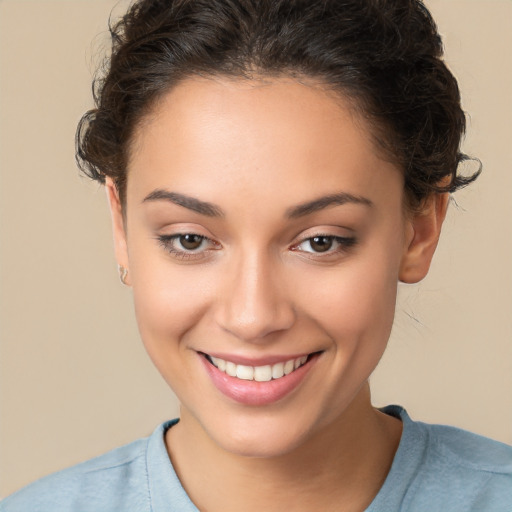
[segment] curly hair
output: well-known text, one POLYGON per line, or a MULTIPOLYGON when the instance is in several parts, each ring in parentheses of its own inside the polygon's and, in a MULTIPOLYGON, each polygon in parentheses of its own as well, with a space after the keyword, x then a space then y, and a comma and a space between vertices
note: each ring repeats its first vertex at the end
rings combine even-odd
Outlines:
POLYGON ((421 0, 139 0, 132 4, 127 14, 110 27, 113 51, 94 81, 93 90, 96 107, 85 114, 79 123, 76 136, 76 154, 78 165, 85 174, 103 183, 107 175, 115 181, 123 202, 125 195, 130 144, 135 128, 159 98, 179 82, 194 75, 242 78, 291 76, 312 78, 350 99, 360 113, 370 121, 375 140, 403 170, 406 197, 410 205, 418 205, 433 193, 452 192, 476 180, 481 168, 468 177, 460 174, 460 163, 469 158, 459 150, 465 130, 465 115, 461 107, 457 82, 443 61, 443 47, 436 25, 421 0))

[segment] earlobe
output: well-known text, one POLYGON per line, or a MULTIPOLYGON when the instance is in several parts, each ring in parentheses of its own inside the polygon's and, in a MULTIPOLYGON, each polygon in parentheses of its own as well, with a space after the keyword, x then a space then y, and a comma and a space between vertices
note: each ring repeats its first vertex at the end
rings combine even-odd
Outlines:
POLYGON ((440 194, 433 194, 428 200, 421 212, 414 215, 408 222, 408 234, 406 242, 406 246, 400 267, 399 280, 405 283, 416 283, 422 280, 427 274, 438 243, 443 222, 446 215, 449 199, 449 193, 444 193, 440 194))
POLYGON ((116 259, 119 267, 125 269, 125 274, 123 279, 123 283, 130 286, 129 271, 129 261, 127 248, 125 224, 123 214, 123 210, 117 187, 111 178, 106 178, 105 186, 111 214, 115 253, 116 259))

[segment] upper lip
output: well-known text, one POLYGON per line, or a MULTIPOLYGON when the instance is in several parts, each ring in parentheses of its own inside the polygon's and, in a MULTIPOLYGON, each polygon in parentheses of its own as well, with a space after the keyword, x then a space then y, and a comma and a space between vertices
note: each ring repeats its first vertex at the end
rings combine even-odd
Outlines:
POLYGON ((199 351, 198 353, 208 356, 217 358, 232 362, 233 363, 238 365, 253 366, 260 366, 273 365, 279 363, 284 363, 287 361, 316 353, 317 352, 304 352, 286 355, 268 355, 256 357, 249 357, 241 355, 216 352, 203 352, 199 351))

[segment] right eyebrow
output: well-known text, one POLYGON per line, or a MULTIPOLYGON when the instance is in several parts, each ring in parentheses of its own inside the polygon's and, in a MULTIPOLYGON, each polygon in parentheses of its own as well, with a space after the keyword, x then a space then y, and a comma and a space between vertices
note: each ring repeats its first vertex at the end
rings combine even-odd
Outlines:
POLYGON ((328 195, 298 205, 287 210, 287 218, 297 218, 305 216, 331 206, 342 205, 349 203, 363 205, 369 207, 373 207, 373 202, 367 198, 353 195, 345 192, 341 192, 328 195))
POLYGON ((199 200, 199 199, 183 194, 162 189, 156 189, 145 197, 142 202, 157 201, 168 201, 179 206, 183 207, 209 217, 221 217, 225 215, 221 208, 211 203, 199 200))

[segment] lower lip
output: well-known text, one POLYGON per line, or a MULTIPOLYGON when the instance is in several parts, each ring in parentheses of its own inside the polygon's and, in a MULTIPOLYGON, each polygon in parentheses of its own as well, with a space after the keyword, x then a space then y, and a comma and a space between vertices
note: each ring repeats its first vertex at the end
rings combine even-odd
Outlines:
POLYGON ((308 361, 303 365, 289 374, 274 380, 263 382, 244 380, 232 377, 221 371, 207 360, 204 356, 200 355, 206 370, 217 389, 226 396, 241 404, 258 406, 271 404, 283 398, 297 388, 318 358, 318 354, 309 357, 308 361))

